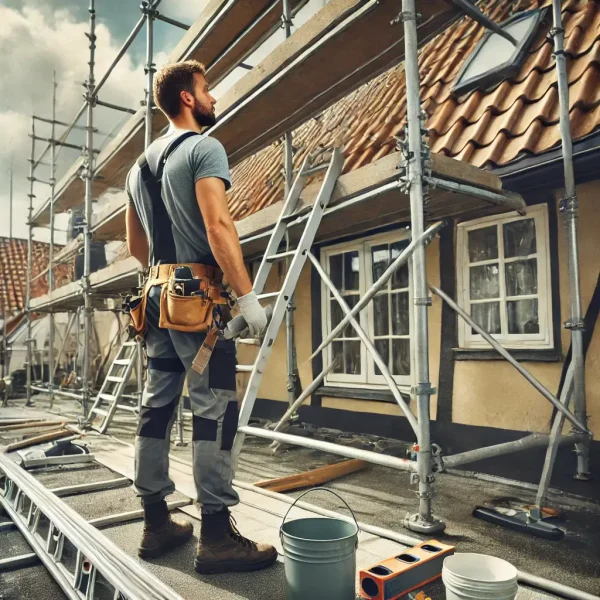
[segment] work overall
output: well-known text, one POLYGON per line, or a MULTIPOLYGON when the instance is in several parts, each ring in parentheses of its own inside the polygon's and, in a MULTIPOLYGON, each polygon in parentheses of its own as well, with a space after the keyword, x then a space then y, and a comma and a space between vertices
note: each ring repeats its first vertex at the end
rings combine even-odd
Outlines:
MULTIPOLYGON (((163 297, 163 321, 165 320, 167 277, 176 265, 161 264, 161 272, 155 266, 149 272, 150 284, 157 281, 159 285, 146 285, 146 294, 142 305, 145 322, 141 328, 146 347, 148 367, 136 440, 135 487, 144 504, 158 502, 176 490, 168 472, 169 463, 170 436, 186 377, 192 416, 193 469, 197 498, 203 514, 216 513, 239 502, 238 496, 232 485, 232 466, 231 451, 238 424, 238 406, 236 396, 236 356, 234 342, 220 339, 216 342, 207 367, 201 374, 190 367, 207 336, 206 331, 184 331, 161 327, 161 293, 163 297)), ((220 272, 216 268, 191 265, 209 273, 219 273, 206 280, 213 291, 220 287, 220 272)), ((157 205, 153 223, 163 223, 168 216, 161 200, 153 195, 153 203, 157 205)), ((160 227, 163 238, 153 257, 168 254, 173 241, 165 243, 165 227, 160 227)))

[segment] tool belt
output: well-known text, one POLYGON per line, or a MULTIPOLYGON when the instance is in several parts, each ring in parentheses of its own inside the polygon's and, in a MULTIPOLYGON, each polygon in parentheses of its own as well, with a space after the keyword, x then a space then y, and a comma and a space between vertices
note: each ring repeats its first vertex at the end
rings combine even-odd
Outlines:
POLYGON ((218 268, 196 263, 187 264, 163 264, 151 267, 139 295, 127 298, 125 305, 132 321, 136 336, 144 337, 147 329, 146 316, 147 299, 151 288, 158 285, 162 286, 160 298, 160 314, 159 327, 186 332, 207 332, 214 328, 223 327, 228 316, 229 298, 222 285, 222 273, 218 268), (192 278, 186 279, 179 279, 175 276, 182 271, 175 271, 181 267, 188 268, 192 278))

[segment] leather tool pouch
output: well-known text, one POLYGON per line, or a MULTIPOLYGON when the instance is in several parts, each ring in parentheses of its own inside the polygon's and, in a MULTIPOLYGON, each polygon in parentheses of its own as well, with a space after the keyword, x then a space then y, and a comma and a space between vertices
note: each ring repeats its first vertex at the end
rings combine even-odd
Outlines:
POLYGON ((128 296, 123 303, 124 312, 130 316, 131 321, 130 328, 130 337, 141 336, 139 337, 144 337, 147 328, 145 316, 146 296, 144 291, 142 295, 128 296))
MULTIPOLYGON (((159 326, 163 328, 186 332, 206 332, 212 327, 214 302, 209 298, 206 292, 204 296, 200 295, 181 295, 175 292, 173 275, 168 282, 163 285, 160 298, 160 315, 159 326)), ((208 291, 204 282, 204 292, 208 291)))

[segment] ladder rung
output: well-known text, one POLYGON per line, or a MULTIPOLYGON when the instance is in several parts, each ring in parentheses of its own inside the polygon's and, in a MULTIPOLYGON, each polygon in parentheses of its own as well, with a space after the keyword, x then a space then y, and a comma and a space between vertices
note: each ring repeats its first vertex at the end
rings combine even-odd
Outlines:
POLYGON ((108 376, 106 377, 107 381, 108 381, 116 383, 121 383, 125 380, 124 379, 123 377, 113 376, 108 376))
POLYGON ((133 341, 128 341, 123 343, 122 346, 127 347, 132 347, 137 345, 137 343, 134 339, 133 341))
POLYGON ((266 258, 270 262, 293 256, 296 254, 296 250, 292 250, 290 251, 284 252, 272 255, 266 258))
POLYGON ((279 296, 280 292, 278 291, 276 292, 266 293, 257 295, 257 299, 260 300, 264 300, 279 296))
POLYGON ((101 416, 107 417, 106 416, 108 415, 108 411, 98 408, 92 408, 91 412, 92 412, 101 416))
POLYGON ((254 368, 254 365, 237 365, 236 368, 237 372, 252 372, 254 368))
POLYGON ((110 402, 114 402, 116 400, 116 396, 112 395, 113 394, 100 393, 98 396, 99 398, 110 402))
POLYGON ((123 366, 127 366, 131 363, 131 359, 115 359, 113 362, 113 364, 123 366))
POLYGON ((239 338, 238 337, 237 342, 242 344, 260 346, 261 344, 261 340, 257 338, 239 338))
POLYGON ((138 410, 137 407, 133 407, 128 405, 121 404, 117 404, 117 408, 121 410, 124 410, 132 412, 137 413, 138 410))

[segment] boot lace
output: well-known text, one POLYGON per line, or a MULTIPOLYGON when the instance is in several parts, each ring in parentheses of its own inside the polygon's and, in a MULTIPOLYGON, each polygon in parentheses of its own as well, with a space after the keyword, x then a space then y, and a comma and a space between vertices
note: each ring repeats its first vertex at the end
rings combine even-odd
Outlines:
POLYGON ((230 515, 230 536, 238 543, 242 546, 253 550, 257 548, 256 543, 246 538, 241 534, 237 528, 237 523, 233 515, 230 515))

